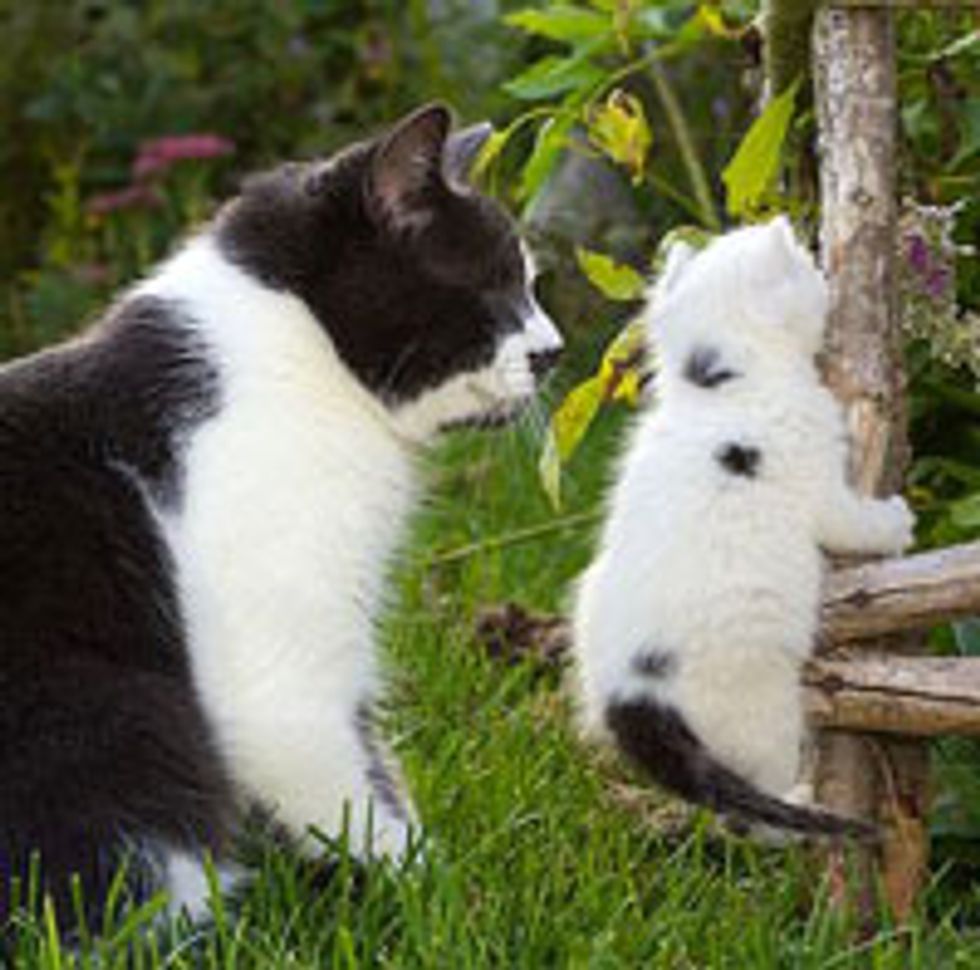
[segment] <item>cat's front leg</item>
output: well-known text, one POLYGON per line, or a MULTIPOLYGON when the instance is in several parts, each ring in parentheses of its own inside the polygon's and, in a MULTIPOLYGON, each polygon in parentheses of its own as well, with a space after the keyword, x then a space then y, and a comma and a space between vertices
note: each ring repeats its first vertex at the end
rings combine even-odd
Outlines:
POLYGON ((295 689, 280 703, 236 709, 234 719, 225 722, 223 733, 235 778, 249 801, 257 804, 288 832, 302 852, 315 857, 323 851, 323 838, 344 840, 355 857, 389 857, 398 862, 406 858, 416 818, 396 769, 376 736, 364 704, 323 709, 314 697, 305 698, 295 689))
POLYGON ((914 515, 900 494, 883 499, 859 495, 841 482, 824 493, 817 517, 817 540, 825 550, 842 554, 895 555, 904 551, 913 543, 914 515))

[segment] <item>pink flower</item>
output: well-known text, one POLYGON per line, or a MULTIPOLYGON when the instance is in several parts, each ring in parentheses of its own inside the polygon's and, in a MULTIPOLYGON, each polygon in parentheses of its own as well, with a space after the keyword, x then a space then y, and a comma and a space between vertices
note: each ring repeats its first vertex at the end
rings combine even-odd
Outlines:
POLYGON ((235 148, 235 143, 214 133, 195 134, 166 136, 141 142, 132 170, 134 179, 142 179, 156 172, 165 171, 178 161, 215 158, 231 154, 235 148))
POLYGON ((114 211, 139 208, 151 208, 160 205, 161 199, 156 191, 144 185, 132 185, 120 190, 98 194, 87 200, 85 208, 90 215, 105 215, 114 211))

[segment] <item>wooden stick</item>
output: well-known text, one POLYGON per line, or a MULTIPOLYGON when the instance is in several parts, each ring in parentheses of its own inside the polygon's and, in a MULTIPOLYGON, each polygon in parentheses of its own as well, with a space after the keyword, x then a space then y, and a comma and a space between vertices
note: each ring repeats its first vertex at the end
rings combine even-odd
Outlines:
MULTIPOLYGON (((829 573, 825 585, 821 636, 822 652, 843 648, 857 650, 874 647, 872 640, 926 629, 953 618, 980 615, 980 541, 907 557, 839 567, 829 573)), ((533 646, 533 642, 545 636, 552 645, 552 653, 570 649, 568 625, 559 614, 532 613, 514 604, 506 604, 509 615, 519 614, 521 621, 518 650, 533 646)), ((483 612, 494 615, 500 608, 489 606, 483 612)), ((980 671, 980 659, 974 661, 980 671)))
POLYGON ((929 628, 949 620, 980 614, 980 543, 970 543, 908 557, 839 568, 830 572, 825 583, 822 637, 827 644, 851 646, 853 642, 929 628))
MULTIPOLYGON (((900 485, 908 459, 901 339, 897 310, 896 255, 897 189, 895 175, 897 112, 894 18, 890 10, 840 9, 825 5, 816 14, 814 33, 814 87, 821 159, 821 249, 830 284, 827 381, 846 406, 852 441, 852 480, 865 493, 889 493, 900 485)), ((926 873, 925 797, 928 781, 926 748, 902 741, 900 755, 884 741, 870 742, 866 736, 829 730, 818 737, 814 783, 819 801, 846 814, 879 819, 883 831, 882 880, 891 910, 899 921, 906 919, 926 873)), ((873 861, 868 854, 858 860, 858 886, 845 887, 846 857, 832 849, 827 859, 831 883, 844 889, 833 896, 840 903, 855 902, 869 923, 875 915, 873 861)))
POLYGON ((804 673, 805 703, 808 717, 816 726, 924 737, 942 735, 980 735, 980 662, 971 658, 913 657, 880 653, 840 659, 816 659, 808 665, 804 673))

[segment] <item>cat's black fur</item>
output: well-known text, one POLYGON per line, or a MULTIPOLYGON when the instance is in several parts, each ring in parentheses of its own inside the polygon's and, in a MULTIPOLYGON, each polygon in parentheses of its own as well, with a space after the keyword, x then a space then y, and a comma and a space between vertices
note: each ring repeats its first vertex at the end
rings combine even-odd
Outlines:
MULTIPOLYGON (((371 388, 392 402, 408 401, 452 372, 488 363, 500 332, 519 328, 525 278, 523 261, 509 218, 488 199, 471 193, 460 196, 441 181, 425 177, 423 170, 406 203, 390 212, 371 210, 385 203, 360 190, 365 177, 384 183, 386 166, 412 163, 386 154, 383 145, 372 143, 353 147, 327 163, 286 166, 247 182, 241 197, 219 220, 218 241, 228 256, 267 284, 300 295, 330 331, 335 346, 349 367, 371 388), (401 230, 378 233, 378 221, 404 224, 401 230), (427 321, 434 311, 439 327, 423 326, 422 313, 427 321), (436 220, 417 215, 430 210, 441 213, 436 220), (483 294, 477 306, 471 297, 474 292, 483 294), (403 348, 399 355, 391 354, 391 347, 403 348)), ((467 160, 448 159, 449 168, 464 168, 467 160)), ((434 116, 433 125, 448 126, 448 116, 434 116)))
MULTIPOLYGON (((187 646, 170 557, 158 513, 181 508, 183 441, 222 407, 222 383, 205 347, 178 324, 187 306, 135 295, 121 300, 86 336, 0 369, 0 928, 9 916, 11 880, 25 878, 31 853, 40 853, 42 878, 61 915, 69 913, 69 878, 78 873, 94 919, 113 872, 130 850, 152 864, 156 842, 226 855, 238 821, 236 795, 190 680, 187 646)), ((209 227, 225 256, 261 281, 306 301, 355 375, 383 400, 406 401, 491 353, 500 333, 511 326, 512 299, 524 282, 523 259, 511 223, 501 211, 475 193, 450 192, 432 170, 433 152, 440 151, 448 178, 459 178, 481 139, 446 140, 450 114, 437 107, 422 110, 388 135, 352 148, 330 161, 287 165, 250 181, 209 227)))
POLYGON ((685 378, 694 385, 707 389, 712 389, 736 379, 740 376, 738 372, 725 363, 719 350, 713 347, 696 347, 685 364, 684 373, 685 378))
POLYGON ((810 807, 798 807, 762 792, 717 760, 694 733, 681 713, 675 708, 645 697, 632 700, 621 700, 610 704, 606 712, 606 721, 620 748, 636 765, 644 770, 659 784, 692 802, 723 813, 803 834, 842 838, 847 837, 873 841, 876 835, 870 825, 810 807))

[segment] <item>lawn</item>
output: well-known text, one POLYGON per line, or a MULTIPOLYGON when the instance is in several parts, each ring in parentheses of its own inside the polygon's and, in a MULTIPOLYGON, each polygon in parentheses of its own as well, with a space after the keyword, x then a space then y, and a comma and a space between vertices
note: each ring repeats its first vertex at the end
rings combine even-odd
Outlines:
POLYGON ((475 615, 483 605, 512 598, 534 608, 560 609, 573 578, 587 560, 593 530, 582 514, 594 509, 624 420, 610 414, 586 443, 568 479, 563 528, 538 489, 535 467, 539 439, 530 426, 487 436, 463 433, 446 442, 427 462, 432 494, 392 580, 395 593, 383 632, 391 661, 391 691, 386 716, 428 831, 424 856, 402 873, 380 866, 360 875, 343 863, 327 886, 313 886, 308 870, 285 852, 265 849, 256 880, 242 901, 219 909, 212 925, 151 934, 152 907, 120 919, 92 943, 64 949, 42 921, 22 928, 13 961, 20 968, 117 967, 255 967, 602 968, 623 967, 714 968, 980 967, 980 932, 961 926, 980 901, 980 890, 950 890, 947 877, 938 877, 916 922, 900 932, 884 923, 876 935, 863 937, 825 906, 819 868, 805 852, 765 850, 717 834, 708 820, 671 809, 610 757, 600 757, 575 739, 570 708, 559 674, 530 659, 512 664, 487 655, 474 640, 475 615), (520 531, 541 524, 548 528, 529 538, 520 531))

